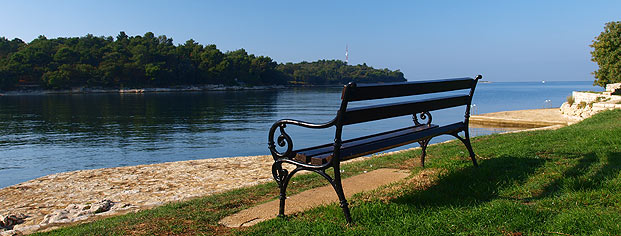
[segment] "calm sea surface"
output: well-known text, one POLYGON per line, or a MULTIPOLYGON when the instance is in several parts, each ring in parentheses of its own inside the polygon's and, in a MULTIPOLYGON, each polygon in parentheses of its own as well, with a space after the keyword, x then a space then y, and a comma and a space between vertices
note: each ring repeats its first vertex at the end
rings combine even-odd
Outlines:
MULTIPOLYGON (((314 122, 326 122, 333 119, 339 106, 341 87, 329 88, 295 88, 283 90, 129 94, 40 95, 0 96, 0 188, 49 174, 76 170, 136 165, 195 159, 269 154, 267 147, 267 131, 273 122, 282 118, 291 118, 314 122)), ((585 90, 602 91, 600 87, 594 87, 588 82, 509 83, 480 83, 477 87, 473 101, 475 114, 499 111, 559 107, 573 90, 585 90)), ((384 121, 348 126, 344 130, 344 138, 374 133, 382 130, 399 128, 411 124, 411 117, 402 117, 384 121)), ((287 130, 294 140, 295 147, 324 143, 333 139, 334 129, 318 131, 289 126, 287 130)), ((464 107, 432 112, 434 123, 443 124, 456 122, 463 119, 464 107)), ((472 128, 472 135, 482 135, 502 131, 495 129, 472 128)), ((448 140, 451 136, 441 137, 432 140, 436 142, 448 140)), ((349 106, 372 104, 363 102, 349 106)))

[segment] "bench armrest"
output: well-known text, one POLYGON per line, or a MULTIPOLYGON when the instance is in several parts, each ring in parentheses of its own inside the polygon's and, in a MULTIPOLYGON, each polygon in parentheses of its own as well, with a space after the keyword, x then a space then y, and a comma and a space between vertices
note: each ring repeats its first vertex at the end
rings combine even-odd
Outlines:
POLYGON ((268 136, 268 147, 274 159, 275 160, 286 157, 290 157, 293 147, 293 142, 291 138, 285 131, 286 126, 287 124, 299 126, 307 128, 318 129, 328 128, 336 124, 336 118, 326 123, 311 123, 297 120, 287 119, 283 119, 274 123, 270 129, 268 136), (279 152, 276 148, 276 143, 281 147, 287 146, 287 150, 283 153, 279 152), (275 132, 278 127, 280 134, 275 141, 274 139, 275 132))

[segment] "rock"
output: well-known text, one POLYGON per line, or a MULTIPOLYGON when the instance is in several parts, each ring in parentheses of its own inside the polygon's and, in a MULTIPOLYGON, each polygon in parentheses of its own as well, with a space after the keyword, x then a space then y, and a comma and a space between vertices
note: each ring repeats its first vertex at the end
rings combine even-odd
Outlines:
POLYGON ((606 87, 606 91, 609 92, 614 93, 618 91, 616 90, 621 90, 621 83, 616 83, 612 84, 607 84, 606 87))
POLYGON ((40 222, 41 225, 63 223, 67 223, 84 220, 93 215, 104 212, 108 211, 116 204, 110 200, 105 199, 96 203, 90 204, 70 204, 64 209, 59 210, 45 216, 44 217, 43 221, 40 222))
POLYGON ((21 236, 24 234, 20 231, 16 230, 7 230, 9 231, 4 231, 0 232, 0 236, 21 236))
POLYGON ((18 225, 14 227, 14 230, 20 231, 25 234, 28 234, 33 233, 40 229, 40 226, 38 225, 18 225))
POLYGON ((12 230, 15 225, 23 223, 24 221, 28 216, 25 215, 20 213, 21 214, 12 214, 5 217, 1 217, 0 215, 0 229, 3 229, 12 230))
POLYGON ((130 204, 131 203, 126 203, 122 204, 115 204, 111 207, 109 211, 110 213, 120 211, 126 211, 132 209, 138 209, 138 206, 130 204))
POLYGON ((95 214, 103 212, 110 210, 113 205, 114 207, 114 202, 110 201, 110 200, 105 199, 101 201, 92 205, 91 210, 92 213, 95 214))

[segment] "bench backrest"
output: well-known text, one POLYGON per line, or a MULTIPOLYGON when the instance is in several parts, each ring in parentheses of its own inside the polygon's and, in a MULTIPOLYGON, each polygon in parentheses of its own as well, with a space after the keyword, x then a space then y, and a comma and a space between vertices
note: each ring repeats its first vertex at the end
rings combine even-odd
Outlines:
MULTIPOLYGON (((439 80, 395 83, 373 84, 360 84, 350 83, 344 87, 342 94, 342 101, 340 109, 337 116, 337 129, 339 129, 344 125, 354 124, 395 117, 448 108, 465 105, 466 107, 466 118, 465 122, 468 122, 469 112, 473 93, 478 80, 483 77, 479 74, 475 79, 469 78, 463 78, 439 80), (437 93, 459 90, 470 89, 469 95, 456 95, 430 98, 403 102, 389 103, 367 106, 351 108, 346 108, 349 102, 417 95, 437 93)), ((339 137, 340 130, 336 133, 339 137)))

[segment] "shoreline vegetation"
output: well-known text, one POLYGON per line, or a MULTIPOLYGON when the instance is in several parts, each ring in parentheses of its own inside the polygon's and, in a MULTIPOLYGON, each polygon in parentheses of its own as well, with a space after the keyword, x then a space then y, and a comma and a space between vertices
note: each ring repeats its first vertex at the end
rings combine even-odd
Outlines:
POLYGON ((133 88, 172 88, 178 86, 219 85, 241 87, 284 85, 340 85, 351 81, 363 83, 388 82, 400 82, 407 81, 400 70, 377 69, 365 64, 351 65, 339 60, 320 60, 312 62, 303 61, 298 63, 279 63, 267 56, 256 56, 247 52, 242 48, 234 51, 221 52, 214 44, 202 45, 191 39, 182 44, 175 45, 172 39, 164 35, 156 36, 150 31, 143 35, 129 36, 121 31, 116 38, 109 36, 96 37, 90 34, 82 37, 56 38, 51 39, 41 36, 27 43, 18 38, 11 40, 0 36, 0 91, 38 90, 67 90, 73 88, 112 88, 116 89, 133 88))

